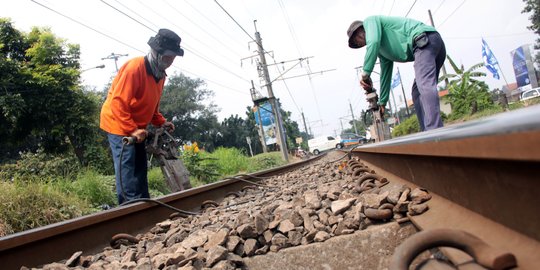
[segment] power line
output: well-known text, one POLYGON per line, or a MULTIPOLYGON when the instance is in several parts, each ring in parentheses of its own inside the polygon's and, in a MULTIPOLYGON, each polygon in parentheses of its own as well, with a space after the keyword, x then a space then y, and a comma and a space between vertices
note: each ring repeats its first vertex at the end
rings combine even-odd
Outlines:
POLYGON ((230 15, 220 3, 216 0, 213 1, 231 18, 237 25, 237 26, 241 28, 244 33, 249 36, 251 40, 257 43, 255 39, 237 22, 232 15, 230 15))
MULTIPOLYGON (((193 24, 196 27, 205 33, 211 38, 222 45, 231 52, 239 57, 241 57, 238 53, 224 43, 219 39, 215 37, 215 35, 210 34, 207 30, 203 28, 197 23, 192 20, 183 14, 175 7, 166 1, 164 0, 165 4, 166 4, 177 13, 193 24)), ((145 5, 142 1, 138 0, 139 3, 155 13, 157 15, 163 18, 169 22, 177 27, 178 27, 175 23, 166 18, 154 11, 149 6, 145 5)), ((199 42, 200 42, 206 45, 205 43, 199 40, 199 42)), ((206 46, 209 47, 211 46, 206 46)))
MULTIPOLYGON (((99 34, 119 43, 143 54, 145 54, 145 51, 141 50, 126 43, 120 40, 98 30, 86 24, 72 18, 60 12, 45 5, 34 0, 30 0, 34 3, 59 15, 72 21, 78 24, 99 34)), ((182 71, 182 72, 190 74, 194 76, 223 87, 233 91, 248 95, 248 93, 229 87, 215 81, 206 78, 188 70, 184 68, 180 68, 176 65, 172 65, 175 67, 182 71)))
POLYGON ((390 10, 388 14, 390 16, 394 6, 395 2, 395 0, 393 0, 390 10))
MULTIPOLYGON (((208 58, 197 51, 185 45, 184 44, 184 49, 189 52, 193 54, 224 71, 235 76, 236 77, 249 83, 250 81, 235 73, 224 67, 220 65, 214 61, 209 59, 208 58)), ((131 19, 141 25, 147 28, 156 33, 158 32, 143 23, 115 7, 111 5, 103 0, 99 0, 115 10, 131 19)), ((143 17, 138 14, 138 13, 131 11, 140 17, 143 17)))
POLYGON ((115 7, 103 0, 99 0, 103 3, 129 18, 138 23, 144 27, 155 33, 158 32, 156 31, 145 24, 134 18, 127 14, 115 7))
POLYGON ((117 3, 131 12, 135 14, 148 23, 154 26, 154 29, 160 28, 157 25, 148 20, 147 19, 136 12, 132 10, 132 9, 118 1, 119 0, 113 0, 117 3))
POLYGON ((454 15, 454 13, 467 1, 465 0, 455 9, 454 10, 443 22, 439 24, 438 28, 442 28, 441 27, 446 21, 448 21, 449 18, 454 15))
POLYGON ((446 0, 442 0, 438 7, 436 8, 433 14, 434 16, 443 4, 445 1, 446 0))
POLYGON ((405 17, 407 17, 415 5, 417 1, 418 0, 415 0, 406 14, 405 17))
POLYGON ((144 53, 144 52, 128 44, 98 30, 86 24, 76 20, 53 9, 38 2, 34 0, 31 0, 32 2, 45 8, 59 15, 84 27, 104 36, 117 42, 134 50, 144 53))
MULTIPOLYGON (((239 42, 237 43, 241 46, 243 46, 242 44, 235 39, 229 35, 228 35, 228 31, 227 31, 222 28, 217 24, 200 11, 187 0, 185 0, 183 1, 187 4, 200 15, 221 31, 218 31, 225 34, 232 40, 230 41, 239 42)), ((162 0, 166 2, 168 1, 166 0, 162 0)))

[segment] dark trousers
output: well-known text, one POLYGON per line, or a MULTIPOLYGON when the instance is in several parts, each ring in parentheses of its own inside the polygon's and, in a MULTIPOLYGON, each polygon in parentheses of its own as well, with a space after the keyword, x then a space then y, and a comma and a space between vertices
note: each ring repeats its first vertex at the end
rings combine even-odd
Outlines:
POLYGON ((440 111, 439 99, 437 85, 440 70, 446 58, 446 52, 444 43, 438 32, 427 32, 429 42, 424 48, 414 48, 414 59, 415 80, 412 89, 412 96, 421 131, 435 129, 443 126, 440 111))
POLYGON ((108 138, 113 157, 116 180, 116 188, 119 204, 138 198, 149 198, 147 174, 147 157, 144 143, 138 143, 130 145, 123 145, 122 140, 122 136, 112 134, 108 134, 108 138), (122 153, 122 160, 120 160, 120 153, 122 153))

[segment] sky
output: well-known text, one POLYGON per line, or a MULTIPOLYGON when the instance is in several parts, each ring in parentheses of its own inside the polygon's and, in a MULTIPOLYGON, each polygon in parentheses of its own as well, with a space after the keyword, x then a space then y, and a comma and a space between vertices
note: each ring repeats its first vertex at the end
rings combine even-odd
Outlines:
MULTIPOLYGON (((375 15, 404 16, 430 24, 428 9, 432 12, 435 25, 445 42, 447 52, 457 64, 462 64, 467 68, 482 61, 481 38, 485 39, 498 61, 503 75, 498 81, 484 68, 486 83, 493 89, 515 81, 510 52, 521 45, 534 43, 537 37, 528 27, 531 23, 528 14, 521 14, 524 4, 522 0, 329 0, 175 0, 87 0, 83 1, 65 0, 1 0, 0 17, 9 17, 17 30, 29 32, 33 26, 48 27, 59 37, 81 46, 82 84, 102 90, 116 73, 115 60, 105 59, 113 53, 124 55, 117 60, 118 67, 133 57, 145 55, 149 49, 146 41, 161 28, 168 28, 180 35, 185 53, 184 57, 178 57, 167 73, 181 72, 190 77, 204 79, 207 88, 216 94, 206 102, 212 102, 220 108, 217 116, 221 120, 234 114, 245 118, 246 107, 253 105, 250 94, 251 80, 262 95, 269 95, 257 71, 257 45, 254 41, 256 28, 261 36, 275 96, 280 99, 283 109, 292 113, 291 118, 304 130, 302 119, 303 112, 308 127, 315 136, 339 134, 342 128, 350 128, 351 108, 356 120, 367 105, 363 90, 359 87, 357 68, 363 64, 365 49, 348 49, 346 31, 352 21, 375 15), (105 64, 104 69, 93 68, 105 64)), ((399 68, 407 100, 410 100, 414 72, 412 63, 396 63, 394 69, 399 68)), ((403 107, 402 90, 399 86, 394 93, 396 105, 403 107)), ((373 80, 378 89, 378 77, 374 73, 373 80)), ((452 74, 450 65, 446 62, 447 71, 452 74)))

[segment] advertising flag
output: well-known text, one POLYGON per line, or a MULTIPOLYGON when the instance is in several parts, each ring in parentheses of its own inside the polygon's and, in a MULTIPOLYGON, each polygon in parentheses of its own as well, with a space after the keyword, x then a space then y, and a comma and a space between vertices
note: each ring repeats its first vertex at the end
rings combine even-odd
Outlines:
POLYGON ((398 73, 400 72, 396 73, 393 77, 392 81, 391 86, 392 89, 398 86, 401 82, 400 73, 398 73))
POLYGON ((499 79, 499 74, 496 66, 498 62, 488 45, 482 37, 482 56, 484 63, 486 67, 492 74, 494 78, 499 79))

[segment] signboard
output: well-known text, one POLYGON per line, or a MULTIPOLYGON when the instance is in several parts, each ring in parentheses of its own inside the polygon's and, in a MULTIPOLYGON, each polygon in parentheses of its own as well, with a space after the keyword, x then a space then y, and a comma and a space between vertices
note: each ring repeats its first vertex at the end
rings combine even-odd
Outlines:
POLYGON ((265 141, 267 145, 275 144, 277 142, 276 135, 276 127, 271 104, 269 102, 265 102, 260 105, 254 113, 255 120, 258 125, 260 125, 259 120, 262 122, 263 129, 265 141))
POLYGON ((527 60, 523 47, 520 47, 515 50, 511 51, 513 67, 518 87, 521 87, 530 84, 529 76, 527 66, 527 60))

